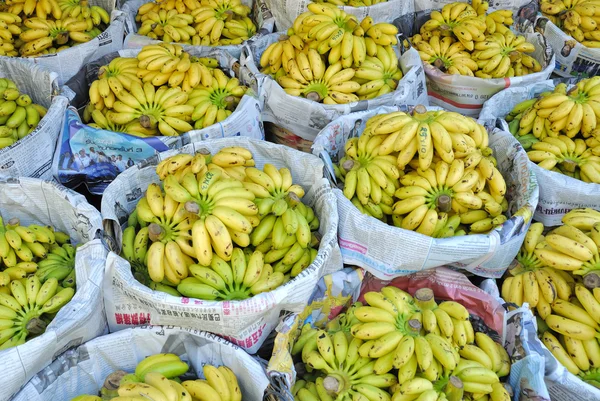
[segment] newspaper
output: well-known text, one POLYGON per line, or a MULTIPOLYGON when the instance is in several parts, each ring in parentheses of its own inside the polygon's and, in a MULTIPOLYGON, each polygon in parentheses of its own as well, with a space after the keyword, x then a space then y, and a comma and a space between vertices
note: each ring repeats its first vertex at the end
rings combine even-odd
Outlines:
MULTIPOLYGON (((138 26, 135 17, 140 6, 154 0, 128 0, 120 9, 128 15, 125 21, 126 37, 124 43, 124 48, 138 48, 145 45, 153 43, 159 43, 162 41, 154 40, 146 36, 136 34, 138 26)), ((264 0, 243 0, 241 3, 253 8, 250 16, 257 28, 257 33, 249 40, 252 40, 273 32, 275 23, 275 19, 269 8, 264 0)), ((216 47, 227 52, 236 58, 240 58, 242 44, 238 45, 225 45, 216 47)), ((215 47, 197 46, 187 45, 181 44, 185 50, 193 48, 207 50, 216 48, 215 47)))
MULTIPOLYGON (((285 147, 246 138, 231 138, 187 145, 177 152, 193 153, 204 147, 213 153, 224 146, 243 146, 253 153, 257 166, 262 167, 267 161, 279 167, 288 166, 292 172, 294 181, 305 188, 306 194, 303 200, 313 207, 320 220, 321 243, 316 260, 296 278, 273 291, 255 296, 247 300, 239 301, 217 302, 175 297, 161 292, 154 292, 134 279, 128 262, 112 253, 106 262, 105 305, 111 331, 146 323, 182 326, 211 331, 228 339, 252 353, 256 351, 275 326, 282 310, 298 312, 306 305, 316 283, 322 275, 342 268, 341 256, 337 242, 337 216, 336 202, 328 182, 323 177, 323 164, 314 156, 285 147)), ((102 201, 102 208, 105 225, 117 244, 121 244, 121 227, 150 183, 159 181, 154 168, 160 160, 176 153, 171 151, 158 155, 147 163, 131 168, 117 178, 105 191, 102 201)))
POLYGON ((371 109, 384 105, 406 105, 427 104, 427 96, 423 68, 419 55, 414 49, 410 49, 399 57, 399 63, 404 75, 394 92, 376 98, 343 105, 326 105, 295 96, 288 95, 274 79, 259 72, 259 62, 260 56, 269 45, 277 41, 281 34, 275 33, 263 37, 247 45, 242 53, 240 62, 262 80, 260 95, 261 100, 264 104, 263 120, 274 123, 280 127, 291 131, 296 135, 304 139, 312 141, 323 127, 340 115, 348 114, 357 111, 371 109))
POLYGON ((107 252, 99 239, 95 239, 101 231, 102 220, 99 212, 88 203, 83 196, 75 193, 55 183, 29 178, 11 179, 0 181, 0 213, 5 221, 14 217, 19 218, 23 225, 35 224, 51 225, 57 229, 70 234, 72 240, 77 244, 85 244, 77 249, 76 259, 77 291, 67 306, 61 309, 43 334, 19 346, 0 351, 0 358, 3 362, 4 373, 0 393, 0 401, 7 401, 34 375, 67 349, 81 344, 106 332, 107 326, 102 299, 102 284, 105 259, 107 252))
MULTIPOLYGON (((340 6, 339 8, 348 14, 355 15, 360 21, 367 16, 371 16, 376 23, 385 22, 391 22, 404 15, 412 13, 419 2, 413 3, 413 1, 401 0, 391 0, 371 6, 365 7, 358 7, 340 6)), ((307 11, 307 5, 311 2, 308 0, 293 0, 283 1, 266 0, 269 8, 272 12, 275 18, 277 31, 284 32, 291 28, 295 19, 302 13, 307 11)))
POLYGON ((13 80, 21 93, 30 95, 33 102, 42 105, 48 109, 46 116, 41 119, 35 130, 12 146, 0 149, 0 176, 25 177, 52 179, 51 167, 52 159, 62 124, 64 112, 68 104, 68 100, 61 96, 57 96, 58 90, 57 74, 43 69, 17 58, 2 57, 0 61, 0 77, 5 77, 13 80))
POLYGON ((123 48, 123 40, 125 33, 125 28, 126 14, 120 11, 115 8, 115 1, 107 0, 89 0, 89 6, 99 6, 105 9, 111 14, 111 19, 110 24, 107 29, 95 38, 88 42, 71 47, 58 53, 45 55, 40 57, 30 58, 26 59, 47 69, 58 73, 58 82, 61 86, 72 77, 88 63, 105 55, 119 50, 123 48))
MULTIPOLYGON (((528 158, 518 141, 508 132, 496 130, 490 134, 490 147, 494 150, 499 169, 506 179, 509 220, 490 233, 437 239, 395 227, 360 213, 337 187, 333 191, 338 201, 339 225, 339 243, 345 263, 362 267, 380 279, 389 279, 423 270, 445 265, 466 270, 479 276, 499 278, 515 257, 523 241, 538 200, 538 183, 528 166, 528 158), (519 209, 528 211, 514 216, 519 209)), ((392 107, 381 107, 376 109, 355 113, 340 117, 325 127, 314 141, 313 153, 325 160, 330 177, 334 177, 332 162, 342 157, 345 142, 350 135, 359 136, 356 125, 361 133, 367 120, 374 115, 400 110, 392 107)))
POLYGON ((105 378, 117 369, 133 373, 137 364, 148 356, 160 353, 174 353, 191 366, 189 373, 194 376, 203 378, 202 367, 206 364, 217 366, 225 365, 232 369, 238 380, 244 401, 261 401, 265 390, 269 382, 260 363, 255 359, 236 346, 210 333, 172 327, 146 326, 142 328, 129 329, 94 339, 74 349, 70 349, 32 378, 12 401, 68 401, 79 395, 85 394, 96 395, 103 385, 105 378))
MULTIPOLYGON (((533 162, 529 162, 530 167, 536 176, 540 186, 539 195, 539 201, 533 218, 547 226, 555 226, 560 225, 564 215, 574 208, 600 208, 600 184, 587 183, 577 179, 541 168, 533 162)), ((486 104, 479 120, 489 126, 495 123, 503 129, 508 131, 508 125, 504 118, 517 104, 524 100, 530 99, 542 92, 554 90, 554 81, 545 81, 540 83, 517 88, 510 88, 492 97, 486 104)))
POLYGON ((242 98, 235 111, 223 121, 199 130, 194 130, 179 136, 165 136, 145 138, 90 127, 82 122, 76 108, 82 109, 89 101, 88 88, 92 81, 96 79, 98 68, 118 56, 134 57, 140 49, 126 49, 106 56, 89 64, 68 82, 63 90, 74 98, 71 103, 72 107, 67 109, 62 131, 54 156, 52 171, 58 181, 72 189, 84 184, 91 194, 101 195, 107 186, 119 173, 154 154, 183 146, 190 143, 219 138, 235 136, 244 136, 260 139, 264 139, 264 130, 261 118, 262 103, 258 97, 258 81, 229 54, 221 49, 193 48, 188 51, 193 55, 216 58, 223 70, 239 77, 241 83, 248 86, 250 90, 242 98))
POLYGON ((341 312, 341 308, 355 301, 364 301, 363 295, 370 291, 377 291, 388 285, 394 286, 413 294, 420 288, 428 287, 434 291, 437 300, 455 300, 466 306, 471 315, 471 320, 476 331, 483 331, 499 341, 502 334, 504 315, 504 309, 498 301, 472 284, 466 276, 461 273, 444 268, 422 272, 406 277, 397 278, 392 281, 382 281, 370 276, 364 277, 361 269, 354 270, 347 268, 321 279, 312 300, 302 313, 290 316, 282 320, 276 330, 277 334, 273 351, 267 370, 269 377, 282 377, 290 389, 296 378, 296 373, 290 351, 304 324, 309 323, 316 327, 322 327, 341 312))

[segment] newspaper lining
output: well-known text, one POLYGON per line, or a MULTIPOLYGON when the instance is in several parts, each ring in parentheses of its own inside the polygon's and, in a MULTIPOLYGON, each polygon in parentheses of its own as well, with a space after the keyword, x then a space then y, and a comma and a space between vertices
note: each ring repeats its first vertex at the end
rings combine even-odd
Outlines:
POLYGON ((321 276, 341 268, 342 264, 337 238, 337 216, 336 202, 328 183, 322 176, 322 163, 314 156, 285 147, 245 138, 232 138, 188 145, 181 149, 162 153, 152 160, 123 172, 107 189, 101 202, 105 226, 112 226, 115 243, 121 244, 121 227, 150 182, 159 182, 155 172, 155 166, 159 160, 180 152, 193 153, 203 148, 213 152, 225 146, 244 146, 253 153, 257 167, 269 162, 279 167, 286 166, 290 168, 295 182, 303 186, 307 192, 303 200, 314 207, 321 224, 319 230, 322 238, 317 259, 295 279, 271 292, 261 294, 244 301, 217 302, 175 297, 159 292, 154 292, 134 279, 129 263, 111 252, 106 266, 105 305, 111 331, 145 323, 184 326, 191 326, 216 332, 252 353, 256 351, 277 323, 279 314, 283 310, 298 312, 305 306, 315 285, 321 276))
POLYGON ((327 124, 339 116, 353 112, 375 108, 384 105, 413 105, 422 104, 427 105, 427 94, 425 84, 425 76, 420 58, 416 50, 410 49, 399 57, 399 63, 404 75, 394 92, 372 99, 341 105, 326 105, 306 99, 288 95, 278 83, 269 76, 259 73, 259 62, 260 56, 269 45, 277 41, 281 34, 275 33, 258 39, 247 45, 242 53, 240 61, 242 65, 247 67, 255 76, 260 77, 262 88, 260 95, 261 100, 264 104, 263 120, 274 123, 282 128, 289 130, 301 138, 312 141, 327 124))
MULTIPOLYGON (((124 48, 138 48, 150 44, 162 42, 145 36, 137 34, 137 23, 135 19, 138 10, 140 6, 154 0, 129 0, 120 9, 128 15, 125 21, 126 35, 124 43, 124 48)), ((252 12, 251 17, 257 28, 256 34, 248 40, 253 40, 262 36, 273 32, 275 23, 273 15, 264 0, 243 0, 242 3, 252 7, 252 12)), ((218 48, 227 52, 236 58, 239 58, 243 45, 224 45, 215 47, 211 46, 196 46, 184 44, 179 44, 186 50, 193 48, 205 50, 218 48)))
MULTIPOLYGON (((546 170, 529 161, 529 166, 537 178, 540 187, 539 192, 539 200, 534 217, 537 221, 542 222, 546 227, 561 225, 563 216, 572 209, 589 207, 594 208, 600 207, 600 184, 588 183, 559 173, 546 170)), ((540 83, 508 89, 492 97, 486 104, 480 116, 480 121, 488 126, 499 124, 504 130, 508 131, 508 125, 504 118, 516 105, 522 101, 532 98, 542 92, 554 90, 554 82, 549 80, 540 83)))
MULTIPOLYGON (((388 279, 443 265, 450 265, 484 277, 499 278, 517 254, 531 221, 532 216, 538 201, 538 189, 537 180, 528 167, 528 158, 519 143, 509 133, 497 130, 490 134, 490 147, 494 150, 499 169, 504 175, 507 185, 508 214, 512 217, 499 228, 486 235, 481 234, 438 239, 394 227, 359 212, 337 187, 332 189, 338 201, 339 223, 339 241, 344 263, 362 267, 380 279, 388 279), (526 206, 530 211, 528 220, 512 214, 526 206), (410 248, 415 251, 408 253, 401 250, 410 248)), ((334 177, 331 161, 336 161, 343 156, 344 143, 351 135, 359 136, 367 120, 374 115, 398 111, 398 108, 382 107, 376 109, 342 116, 325 127, 314 141, 313 153, 325 160, 330 176, 334 177)))
POLYGON ((61 231, 69 233, 75 243, 86 243, 77 249, 76 260, 77 290, 73 298, 66 307, 62 308, 47 328, 45 333, 19 346, 0 351, 0 357, 4 364, 5 373, 0 392, 0 401, 9 400, 15 392, 35 374, 49 364, 59 355, 67 349, 76 346, 107 331, 107 326, 102 299, 102 284, 105 258, 107 252, 99 239, 94 239, 101 230, 102 224, 101 216, 96 209, 89 205, 83 196, 75 193, 55 183, 28 178, 0 180, 0 213, 6 221, 13 217, 18 217, 23 225, 36 224, 51 225, 61 231))
POLYGON ((269 382, 259 362, 236 346, 210 333, 171 327, 146 326, 142 328, 129 329, 94 339, 74 349, 69 350, 31 379, 19 393, 14 397, 12 401, 68 401, 81 394, 97 394, 109 374, 117 370, 134 371, 137 364, 147 356, 162 353, 175 353, 190 365, 190 371, 203 378, 202 368, 205 363, 217 366, 225 365, 231 368, 237 377, 244 400, 255 401, 262 401, 263 394, 269 382))

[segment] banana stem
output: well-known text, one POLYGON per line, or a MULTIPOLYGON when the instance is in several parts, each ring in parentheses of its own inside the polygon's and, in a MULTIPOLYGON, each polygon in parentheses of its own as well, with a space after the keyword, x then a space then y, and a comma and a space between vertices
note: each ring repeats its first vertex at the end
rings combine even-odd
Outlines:
POLYGON ((291 192, 290 192, 286 195, 285 199, 289 206, 292 207, 296 206, 297 205, 301 202, 300 198, 295 193, 291 192))
POLYGON ((333 394, 337 394, 342 390, 343 384, 336 378, 332 376, 328 376, 323 380, 323 385, 327 392, 333 394))
POLYGON ((426 114, 427 112, 427 110, 425 106, 420 104, 414 107, 412 113, 413 115, 418 114, 426 114))
POLYGON ((34 317, 28 321, 25 327, 28 332, 35 335, 42 334, 45 330, 47 326, 47 324, 42 320, 36 317, 34 317))
POLYGON ((15 218, 11 218, 6 224, 6 228, 7 227, 11 229, 20 225, 20 221, 18 218, 14 217, 15 218))
POLYGON ((155 223, 151 223, 148 228, 149 232, 149 237, 152 242, 161 241, 164 236, 165 231, 164 230, 161 226, 155 223))
POLYGON ((343 165, 342 163, 342 167, 345 171, 349 171, 351 170, 355 167, 356 163, 354 160, 349 159, 349 160, 344 161, 343 165))
POLYGON ((446 213, 450 211, 452 206, 451 198, 449 195, 443 194, 436 198, 436 208, 437 208, 439 212, 442 212, 446 213))
MULTIPOLYGON (((433 290, 429 288, 421 288, 415 292, 414 297, 416 305, 422 310, 427 310, 425 309, 434 310, 437 306, 436 302, 435 302, 433 290)), ((410 320, 409 323, 410 325, 410 320)))
POLYGON ((464 389, 463 382, 459 378, 455 376, 451 376, 446 384, 444 392, 448 401, 462 401, 464 393, 464 389))
POLYGON ((415 319, 412 319, 407 322, 407 327, 410 333, 414 335, 418 335, 422 328, 422 323, 415 319))
POLYGON ((120 385, 121 380, 124 376, 128 374, 128 373, 122 370, 118 370, 108 375, 104 382, 103 387, 107 389, 109 391, 114 391, 118 389, 120 385))
POLYGON ((192 201, 189 201, 185 203, 184 207, 187 212, 194 214, 198 214, 200 211, 200 207, 196 202, 192 201))
POLYGON ((321 95, 315 91, 313 91, 306 94, 306 98, 309 100, 311 100, 316 102, 320 102, 322 99, 321 95))
POLYGON ((600 287, 600 275, 595 272, 591 272, 586 274, 583 278, 583 283, 585 287, 591 290, 600 287))
POLYGON ((209 152, 211 151, 206 148, 202 148, 198 150, 195 152, 202 155, 208 155, 212 154, 209 152))
POLYGON ((231 111, 235 110, 236 106, 235 103, 235 99, 233 96, 229 95, 222 99, 226 110, 230 110, 231 111))

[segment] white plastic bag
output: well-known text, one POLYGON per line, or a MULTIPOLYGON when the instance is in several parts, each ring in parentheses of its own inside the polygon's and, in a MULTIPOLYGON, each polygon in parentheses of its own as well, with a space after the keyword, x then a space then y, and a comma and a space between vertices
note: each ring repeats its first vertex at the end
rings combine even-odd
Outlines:
MULTIPOLYGON (((154 43, 160 43, 160 41, 141 35, 137 34, 137 23, 135 19, 140 6, 153 0, 129 0, 122 6, 121 10, 127 14, 126 23, 127 36, 124 43, 124 48, 138 48, 142 46, 154 43)), ((256 26, 256 34, 248 40, 254 40, 264 35, 272 33, 274 29, 275 21, 271 12, 264 0, 245 0, 241 2, 252 8, 251 18, 256 26)), ((239 59, 243 44, 235 45, 226 45, 214 47, 210 46, 196 46, 180 44, 187 50, 193 48, 206 51, 216 48, 226 51, 234 57, 239 59)))
POLYGON ((410 49, 399 57, 399 63, 404 75, 394 92, 369 100, 365 100, 353 103, 338 105, 326 105, 303 98, 288 95, 278 83, 270 77, 259 72, 260 66, 259 61, 261 55, 268 46, 278 40, 280 34, 275 33, 261 38, 249 44, 243 53, 240 61, 242 65, 247 67, 261 82, 260 98, 264 105, 263 120, 273 123, 304 139, 312 141, 323 127, 339 116, 362 110, 370 110, 383 105, 408 105, 427 104, 427 97, 423 68, 418 54, 414 49, 410 49))
POLYGON ((262 401, 263 393, 269 382, 260 363, 238 347, 212 334, 195 330, 187 330, 171 327, 147 326, 143 328, 130 329, 97 338, 65 353, 31 379, 19 393, 14 397, 12 401, 68 401, 81 394, 97 394, 102 386, 106 377, 118 369, 133 373, 137 364, 148 356, 160 353, 173 353, 179 356, 190 365, 190 372, 195 372, 198 377, 202 377, 202 366, 207 364, 228 366, 236 374, 244 400, 253 401, 262 401))
MULTIPOLYGON (((323 178, 323 164, 314 156, 285 147, 245 138, 231 138, 187 145, 177 152, 193 153, 204 147, 213 153, 225 146, 241 146, 250 149, 259 168, 268 162, 278 167, 287 166, 291 171, 295 182, 303 186, 307 192, 303 200, 313 207, 320 220, 319 234, 323 235, 316 260, 293 280, 268 293, 263 293, 243 301, 206 301, 176 297, 160 292, 156 292, 141 284, 133 277, 129 263, 112 252, 107 259, 105 290, 105 306, 111 331, 146 323, 191 327, 217 333, 252 353, 256 351, 277 323, 280 312, 284 310, 298 312, 305 306, 319 278, 323 275, 343 268, 337 242, 337 224, 338 218, 335 199, 328 182, 323 178)), ((137 166, 128 170, 117 178, 106 190, 103 197, 102 208, 105 225, 113 227, 116 243, 121 244, 121 225, 125 221, 150 183, 159 181, 154 168, 159 161, 176 153, 172 151, 160 154, 145 167, 137 166)))
MULTIPOLYGON (((537 221, 541 222, 546 226, 554 226, 561 225, 562 217, 572 209, 589 207, 596 209, 600 208, 600 184, 589 183, 555 172, 544 169, 529 160, 529 165, 536 177, 540 186, 539 195, 539 200, 534 217, 537 221)), ((510 88, 492 97, 486 104, 480 116, 480 121, 489 124, 499 123, 504 130, 508 130, 508 125, 504 118, 516 105, 522 101, 532 98, 542 92, 553 90, 555 85, 551 80, 518 88, 510 88)))
POLYGON ((102 299, 102 284, 105 260, 107 252, 100 239, 93 239, 101 232, 102 222, 99 212, 86 202, 84 197, 54 183, 28 178, 0 180, 0 213, 5 221, 14 217, 19 218, 22 225, 36 224, 51 225, 56 229, 68 233, 75 244, 86 244, 77 249, 75 269, 77 290, 71 301, 61 309, 46 329, 45 333, 19 346, 0 351, 0 358, 3 362, 4 373, 0 393, 0 401, 9 400, 19 389, 25 383, 67 349, 77 346, 106 332, 107 326, 102 299))
MULTIPOLYGON (((389 279, 444 265, 460 268, 483 277, 500 277, 517 254, 531 221, 520 216, 513 216, 500 227, 490 233, 438 239, 395 227, 363 214, 345 197, 340 189, 332 189, 338 201, 339 225, 339 242, 345 264, 361 266, 379 279, 389 279)), ((490 135, 489 146, 494 150, 499 169, 506 179, 509 216, 523 207, 528 207, 532 215, 537 204, 538 196, 537 181, 528 166, 527 157, 519 143, 508 133, 497 130, 490 135)), ((382 107, 377 109, 356 113, 340 117, 325 127, 318 135, 313 146, 313 153, 325 160, 337 160, 343 156, 344 145, 351 133, 355 133, 355 123, 361 120, 359 129, 361 133, 367 120, 374 115, 398 111, 398 108, 382 107)), ((328 167, 333 178, 333 166, 328 167)))
POLYGON ((0 150, 0 176, 25 177, 48 179, 52 178, 51 166, 54 153, 61 130, 65 110, 69 102, 64 96, 57 96, 59 87, 57 74, 49 71, 17 58, 2 57, 0 61, 0 77, 9 78, 15 83, 20 92, 29 95, 34 103, 40 104, 48 109, 46 115, 42 118, 34 131, 11 146, 0 150))

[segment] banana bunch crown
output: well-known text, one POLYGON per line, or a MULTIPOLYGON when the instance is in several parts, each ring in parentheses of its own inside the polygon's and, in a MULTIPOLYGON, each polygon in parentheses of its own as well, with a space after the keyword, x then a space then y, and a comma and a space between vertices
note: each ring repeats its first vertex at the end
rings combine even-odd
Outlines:
POLYGON ((71 300, 75 292, 74 288, 65 288, 59 287, 58 280, 52 277, 42 284, 36 275, 32 275, 26 278, 12 280, 8 286, 10 294, 4 292, 0 293, 0 349, 5 349, 25 343, 30 335, 34 336, 43 333, 52 316, 71 300))
POLYGON ((123 232, 122 256, 130 262, 135 275, 140 281, 156 290, 167 292, 173 295, 215 300, 244 299, 260 293, 273 290, 298 275, 315 260, 320 239, 311 231, 319 229, 319 220, 312 208, 303 204, 304 189, 293 182, 290 170, 286 168, 278 169, 268 162, 262 169, 257 169, 251 152, 241 147, 225 147, 214 154, 201 150, 194 155, 180 154, 169 157, 157 164, 156 171, 163 184, 152 183, 128 220, 128 226, 123 232))
POLYGON ((505 222, 507 218, 502 214, 507 210, 508 204, 505 198, 506 184, 487 145, 489 140, 487 130, 476 122, 457 113, 450 112, 428 111, 422 106, 416 106, 412 113, 398 112, 377 115, 368 120, 359 138, 349 138, 344 146, 345 154, 335 168, 336 176, 343 184, 343 193, 361 212, 386 222, 391 216, 391 223, 401 228, 440 238, 456 235, 465 235, 467 228, 459 225, 469 225, 468 230, 472 233, 484 233, 505 222))

